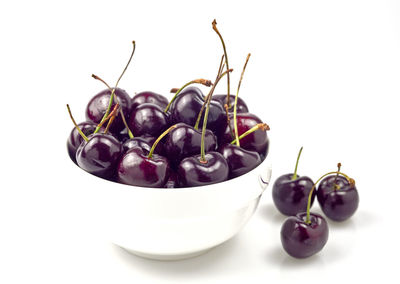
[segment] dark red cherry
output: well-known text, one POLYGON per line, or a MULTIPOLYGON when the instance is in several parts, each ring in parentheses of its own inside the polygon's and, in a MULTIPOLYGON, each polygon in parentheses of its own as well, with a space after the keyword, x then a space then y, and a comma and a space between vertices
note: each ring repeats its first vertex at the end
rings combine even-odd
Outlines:
POLYGON ((144 91, 146 92, 141 92, 136 94, 132 99, 131 104, 131 110, 134 110, 136 107, 145 103, 151 103, 159 106, 164 110, 168 104, 168 99, 162 95, 149 91, 144 91))
MULTIPOLYGON (((308 197, 311 190, 314 184, 310 178, 306 176, 302 176, 297 175, 297 178, 293 180, 293 173, 283 175, 276 179, 273 186, 272 193, 273 201, 276 207, 282 214, 290 216, 296 215, 296 214, 301 212, 305 212, 307 208, 308 197)), ((313 191, 312 195, 311 206, 315 198, 315 191, 313 191)))
MULTIPOLYGON (((239 97, 238 96, 237 105, 237 113, 245 113, 249 112, 248 108, 244 100, 239 97)), ((218 101, 224 107, 227 102, 227 95, 213 95, 212 99, 218 101)), ((232 112, 233 112, 233 110, 235 102, 235 97, 234 95, 230 95, 229 98, 231 108, 227 111, 232 112)))
POLYGON ((76 154, 76 158, 78 166, 90 173, 100 177, 108 179, 113 177, 115 173, 116 166, 120 158, 122 150, 122 147, 120 143, 116 138, 111 135, 107 134, 95 134, 88 137, 88 142, 83 141, 78 148, 76 154))
POLYGON ((284 250, 293 257, 298 258, 307 258, 317 253, 322 250, 328 240, 329 232, 328 226, 326 220, 321 215, 314 213, 310 213, 310 223, 306 222, 306 213, 303 212, 286 219, 281 228, 281 240, 284 250))
POLYGON ((205 185, 212 184, 224 181, 228 179, 229 171, 229 167, 226 160, 220 153, 216 152, 209 152, 205 154, 205 162, 201 162, 201 155, 197 155, 189 157, 183 159, 179 165, 178 170, 179 179, 182 187, 186 187, 201 186, 205 185))
MULTIPOLYGON (((269 141, 266 131, 256 131, 239 140, 240 142, 240 146, 246 150, 255 151, 259 153, 262 160, 266 157, 267 153, 268 153, 269 141)), ((262 122, 256 115, 249 113, 237 113, 237 120, 238 134, 240 135, 250 129, 254 126, 262 122)), ((231 143, 234 139, 230 132, 230 127, 226 126, 222 135, 220 135, 218 140, 219 144, 231 143)), ((235 134, 234 129, 233 113, 229 114, 231 127, 233 134, 235 134)))
POLYGON ((128 124, 134 136, 138 136, 147 135, 155 137, 158 137, 162 132, 168 128, 169 124, 168 118, 166 114, 162 108, 154 104, 149 103, 145 103, 138 106, 136 109, 132 110, 128 124))
MULTIPOLYGON (((70 134, 67 141, 67 147, 70 158, 76 163, 76 152, 78 148, 80 145, 84 140, 76 128, 75 126, 70 133, 70 134)), ((83 122, 78 124, 79 127, 86 136, 88 136, 93 133, 96 128, 96 124, 90 121, 86 121, 88 122, 83 122)))
POLYGON ((319 203, 322 210, 327 217, 335 221, 343 221, 348 219, 354 214, 358 207, 359 201, 359 197, 358 192, 355 185, 351 185, 347 179, 342 176, 331 175, 324 178, 320 183, 317 190, 317 199, 319 203))
MULTIPOLYGON (((154 142, 155 142, 156 138, 149 136, 145 136, 147 137, 136 137, 129 139, 124 142, 122 146, 123 148, 123 153, 127 152, 130 149, 135 147, 139 147, 143 149, 144 153, 148 154, 150 151, 154 142)), ((161 155, 163 155, 164 151, 164 147, 162 143, 160 142, 159 142, 156 147, 154 151, 154 153, 161 155)))
POLYGON ((230 144, 225 144, 217 150, 224 156, 227 161, 229 168, 229 179, 231 179, 242 175, 250 171, 258 166, 261 162, 261 158, 257 152, 253 151, 246 150, 238 146, 230 144))
MULTIPOLYGON (((201 130, 197 130, 192 126, 188 125, 184 123, 177 123, 175 129, 171 130, 164 143, 166 155, 173 166, 178 166, 181 160, 186 157, 194 155, 200 152, 201 146, 201 130)), ((212 151, 216 150, 217 139, 211 130, 206 130, 205 137, 205 152, 212 151)))
MULTIPOLYGON (((108 107, 111 93, 112 92, 108 89, 102 91, 93 97, 89 102, 86 108, 86 118, 91 121, 97 124, 101 121, 108 107)), ((125 90, 116 87, 115 91, 115 95, 116 95, 121 108, 127 120, 131 106, 131 98, 125 90)), ((119 134, 125 127, 122 120, 121 115, 117 115, 116 118, 110 128, 110 132, 114 134, 119 134)), ((111 109, 115 106, 115 99, 113 102, 111 109)))
MULTIPOLYGON (((184 89, 174 101, 170 108, 171 117, 171 121, 175 124, 176 123, 182 122, 192 126, 194 126, 197 120, 200 111, 204 102, 205 98, 200 89, 196 87, 189 87, 184 89)), ((224 109, 219 102, 215 101, 211 101, 207 123, 207 128, 214 132, 219 133, 224 130, 227 123, 226 115, 224 109)), ((204 119, 204 110, 200 120, 199 128, 201 128, 204 119)))
POLYGON ((146 153, 139 147, 129 149, 122 158, 118 165, 117 173, 118 177, 117 178, 119 182, 131 185, 145 187, 164 187, 165 183, 168 181, 170 169, 168 160, 164 157, 153 153, 152 158, 148 158, 146 153))

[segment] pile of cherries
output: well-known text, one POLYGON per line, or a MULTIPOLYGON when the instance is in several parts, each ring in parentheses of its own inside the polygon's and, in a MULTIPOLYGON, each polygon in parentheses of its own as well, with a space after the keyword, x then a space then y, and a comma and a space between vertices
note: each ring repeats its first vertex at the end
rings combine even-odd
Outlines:
POLYGON ((319 214, 310 212, 310 209, 316 196, 322 210, 325 215, 330 219, 334 221, 344 221, 350 218, 358 208, 359 200, 358 192, 355 186, 355 181, 340 170, 342 164, 338 163, 338 170, 333 172, 326 173, 314 183, 309 177, 297 175, 297 168, 300 156, 303 148, 301 148, 298 155, 294 173, 285 174, 276 179, 274 183, 272 193, 273 201, 276 207, 281 213, 290 217, 286 219, 281 228, 281 240, 284 250, 290 255, 296 258, 305 258, 313 255, 322 250, 327 242, 329 233, 328 224, 324 217, 319 214), (315 188, 319 182, 318 189, 315 188))
POLYGON ((131 98, 126 91, 118 87, 118 83, 126 70, 134 54, 135 42, 128 63, 114 87, 110 87, 104 80, 95 75, 92 76, 108 87, 91 98, 86 107, 86 121, 77 125, 67 104, 68 110, 75 126, 68 137, 67 146, 70 157, 79 167, 92 174, 108 180, 141 187, 161 187, 170 188, 199 186, 221 182, 241 176, 258 166, 267 156, 269 142, 266 131, 270 128, 257 116, 249 112, 246 103, 238 97, 241 82, 250 54, 247 58, 237 90, 236 96, 230 96, 229 69, 225 46, 214 21, 213 27, 223 43, 224 51, 215 81, 197 79, 189 82, 179 89, 170 90, 176 94, 170 101, 162 95, 151 92, 141 92, 131 98), (228 78, 228 95, 213 95, 215 88, 224 75, 228 78), (211 88, 206 97, 203 92, 192 84, 201 84, 211 88))

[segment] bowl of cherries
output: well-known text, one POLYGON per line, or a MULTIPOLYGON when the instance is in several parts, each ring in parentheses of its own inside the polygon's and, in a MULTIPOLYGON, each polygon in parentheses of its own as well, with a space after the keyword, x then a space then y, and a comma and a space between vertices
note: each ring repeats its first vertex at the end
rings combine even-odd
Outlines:
MULTIPOLYGON (((106 88, 90 99, 86 107, 86 121, 77 124, 68 105, 68 110, 74 126, 67 140, 68 153, 75 166, 74 173, 97 190, 99 195, 93 202, 100 206, 98 215, 112 242, 137 255, 157 259, 180 259, 198 255, 228 240, 241 230, 255 212, 261 196, 270 181, 271 169, 266 159, 269 147, 267 132, 270 127, 257 116, 249 112, 247 105, 238 95, 243 76, 250 54, 247 58, 238 85, 236 96, 230 94, 229 75, 232 71, 229 67, 224 43, 214 20, 213 28, 221 38, 224 50, 215 81, 200 79, 192 80, 178 89, 170 90, 175 94, 169 101, 165 96, 149 91, 138 93, 132 97, 124 90, 117 86, 126 69, 122 73, 114 87, 110 87, 105 81, 93 74, 93 77, 105 84, 106 88), (217 83, 226 75, 228 90, 227 95, 213 95, 217 83), (197 87, 196 83, 210 88, 207 96, 197 87)), ((131 61, 135 48, 133 41, 133 51, 127 64, 131 61)))

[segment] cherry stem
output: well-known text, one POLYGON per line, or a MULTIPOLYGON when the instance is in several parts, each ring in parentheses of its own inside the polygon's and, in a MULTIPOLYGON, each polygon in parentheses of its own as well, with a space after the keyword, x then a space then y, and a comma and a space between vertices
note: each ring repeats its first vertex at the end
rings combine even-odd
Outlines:
POLYGON ((229 129, 229 133, 230 133, 232 139, 234 139, 234 137, 232 127, 230 123, 229 110, 227 109, 229 109, 227 104, 224 104, 224 108, 226 113, 227 119, 227 124, 229 129))
MULTIPOLYGON (((339 175, 340 174, 337 174, 334 181, 334 189, 339 189, 339 186, 337 184, 337 179, 339 175)), ((340 161, 337 165, 338 170, 336 171, 340 172, 341 168, 341 164, 340 161)))
POLYGON ((237 104, 239 91, 243 77, 248 61, 251 55, 250 52, 247 56, 243 69, 241 75, 238 85, 236 96, 235 95, 234 111, 233 116, 234 114, 234 125, 236 141, 236 145, 240 147, 240 140, 238 137, 237 117, 237 104))
POLYGON ((164 136, 165 136, 173 129, 177 127, 177 124, 170 126, 166 131, 165 131, 157 138, 153 144, 147 157, 147 158, 151 159, 154 151, 157 145, 161 140, 164 136))
POLYGON ((170 93, 175 93, 180 89, 178 88, 172 88, 170 91, 170 93))
MULTIPOLYGON (((250 129, 245 132, 238 137, 239 140, 256 131, 259 130, 265 131, 270 130, 270 127, 265 123, 260 123, 254 126, 250 129)), ((235 139, 229 144, 233 144, 232 145, 236 143, 236 139, 235 139)))
POLYGON ((306 214, 307 212, 306 219, 306 224, 310 224, 311 222, 310 217, 310 213, 311 201, 313 192, 315 189, 317 184, 325 177, 332 174, 342 175, 343 176, 348 180, 349 184, 353 187, 355 186, 355 180, 351 178, 347 175, 339 171, 332 171, 334 172, 329 172, 320 177, 314 184, 311 189, 308 198, 307 209, 306 214))
POLYGON ((105 122, 109 121, 112 117, 113 116, 114 116, 116 111, 118 110, 119 106, 118 102, 114 107, 113 109, 107 117, 107 118, 97 125, 98 127, 102 127, 105 123, 105 122))
MULTIPOLYGON (((128 131, 128 134, 131 139, 134 138, 133 134, 130 129, 128 125, 124 114, 121 107, 120 107, 119 112, 121 115, 122 120, 124 125, 128 131)), ((100 81, 106 85, 111 92, 112 94, 113 90, 103 79, 102 79, 98 76, 94 74, 92 74, 92 77, 95 79, 100 81)), ((107 117, 111 117, 109 115, 101 122, 99 123, 100 127, 101 127, 108 118, 107 117)), ((115 101, 116 101, 118 105, 119 103, 117 96, 115 96, 115 101)))
MULTIPOLYGON (((102 122, 108 115, 111 110, 111 108, 113 101, 115 93, 115 90, 118 86, 119 82, 123 76, 129 65, 133 57, 135 51, 135 47, 136 47, 135 41, 132 41, 133 47, 133 49, 129 59, 123 71, 119 77, 116 83, 114 88, 113 88, 111 93, 108 107, 101 121, 99 122, 102 122)), ((94 132, 95 133, 96 133, 101 129, 97 127, 94 132)))
MULTIPOLYGON (((221 41, 223 47, 225 59, 226 66, 226 70, 229 70, 229 66, 228 59, 227 55, 226 48, 224 41, 216 25, 217 25, 215 18, 212 23, 212 27, 213 29, 218 35, 221 41)), ((230 99, 229 101, 230 95, 230 77, 228 72, 227 77, 227 104, 229 109, 230 107, 230 99)))
POLYGON ((296 180, 297 178, 297 172, 299 160, 303 149, 303 147, 301 147, 298 153, 297 159, 295 167, 294 173, 291 179, 292 180, 296 180))
POLYGON ((210 80, 202 79, 197 79, 189 82, 184 85, 179 89, 176 91, 174 96, 168 104, 165 109, 164 112, 167 112, 170 106, 177 97, 182 90, 188 86, 192 84, 200 84, 204 85, 208 87, 212 86, 212 82, 210 80))
POLYGON ((222 55, 216 78, 212 88, 211 89, 206 97, 205 96, 204 102, 199 112, 194 128, 197 130, 199 125, 202 113, 203 112, 208 100, 210 96, 210 94, 212 94, 218 82, 218 78, 220 77, 222 70, 222 69, 224 65, 223 61, 224 59, 224 55, 222 55))
POLYGON ((88 138, 87 137, 82 131, 77 124, 75 120, 72 115, 69 105, 67 103, 66 107, 67 105, 68 112, 73 123, 75 127, 83 139, 87 142, 88 142, 88 138))

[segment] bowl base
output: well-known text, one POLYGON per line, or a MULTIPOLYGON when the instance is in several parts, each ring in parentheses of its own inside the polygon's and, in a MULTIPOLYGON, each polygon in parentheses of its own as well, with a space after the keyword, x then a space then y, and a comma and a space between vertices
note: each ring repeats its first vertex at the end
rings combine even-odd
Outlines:
POLYGON ((143 258, 155 260, 164 261, 176 261, 195 257, 203 254, 207 252, 213 248, 210 248, 203 250, 185 254, 171 255, 166 255, 150 254, 132 250, 126 248, 120 247, 123 249, 129 252, 130 253, 143 258))

